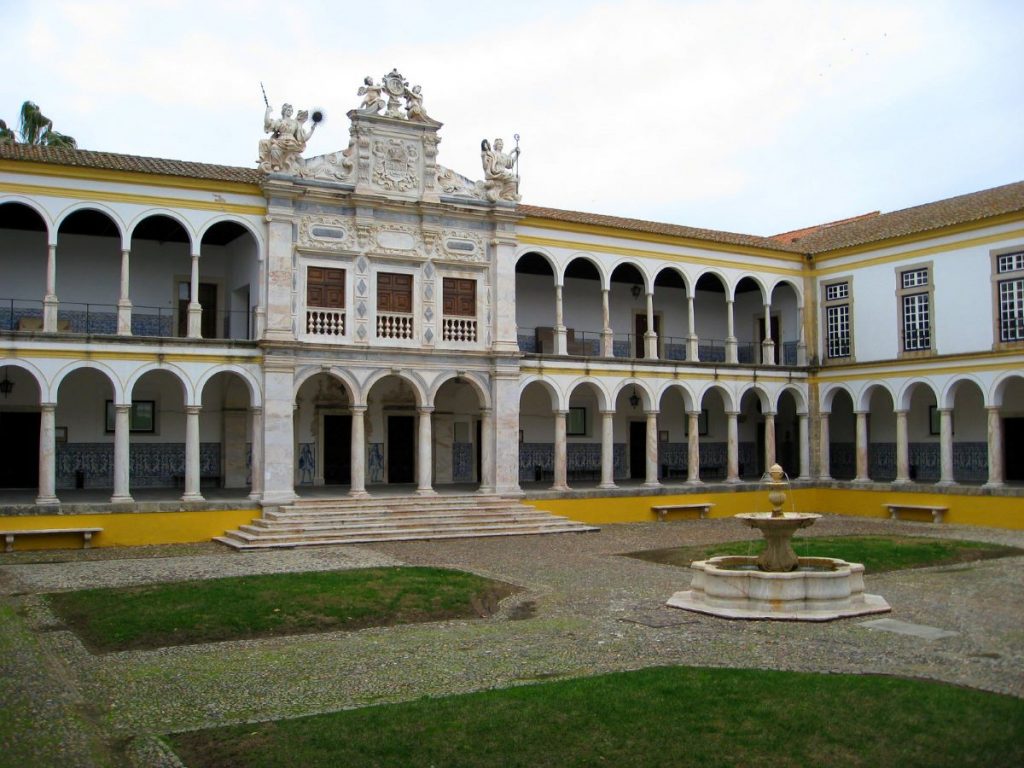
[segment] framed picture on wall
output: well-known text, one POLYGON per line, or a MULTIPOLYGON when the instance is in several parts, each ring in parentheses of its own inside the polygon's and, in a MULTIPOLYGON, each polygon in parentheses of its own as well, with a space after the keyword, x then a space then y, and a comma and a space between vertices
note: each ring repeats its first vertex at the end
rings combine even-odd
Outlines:
POLYGON ((669 443, 669 430, 659 430, 658 435, 658 443, 669 443))
POLYGON ((56 426, 54 434, 55 443, 67 443, 68 432, 68 428, 65 426, 56 426))
POLYGON ((567 435, 572 436, 584 436, 586 433, 586 418, 587 412, 585 407, 570 407, 567 418, 566 429, 567 435))
MULTIPOLYGON (((155 433, 155 400, 139 400, 133 401, 129 416, 129 431, 133 433, 155 433)), ((115 430, 115 408, 112 400, 106 400, 106 432, 112 434, 115 430)))

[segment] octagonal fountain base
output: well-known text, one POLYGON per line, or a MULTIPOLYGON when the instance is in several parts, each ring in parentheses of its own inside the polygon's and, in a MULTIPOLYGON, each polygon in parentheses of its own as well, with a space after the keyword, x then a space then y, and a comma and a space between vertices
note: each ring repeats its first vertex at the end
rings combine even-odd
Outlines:
POLYGON ((891 611, 889 604, 881 596, 864 593, 863 565, 825 557, 798 557, 797 569, 786 572, 759 571, 756 556, 721 556, 691 563, 694 572, 691 589, 675 593, 666 605, 727 618, 819 621, 891 611))

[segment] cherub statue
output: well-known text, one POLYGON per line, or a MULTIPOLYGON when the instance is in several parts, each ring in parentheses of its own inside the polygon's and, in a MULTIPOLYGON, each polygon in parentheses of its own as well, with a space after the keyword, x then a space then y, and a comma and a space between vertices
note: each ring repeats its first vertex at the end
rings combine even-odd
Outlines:
POLYGON ((312 137, 317 122, 312 123, 308 130, 302 126, 309 121, 308 112, 301 109, 296 116, 292 118, 293 110, 292 104, 284 103, 281 109, 281 118, 271 119, 272 108, 267 104, 264 123, 264 131, 271 134, 269 138, 262 139, 259 144, 259 169, 268 172, 288 172, 294 170, 308 141, 312 137))
POLYGON ((485 138, 481 144, 481 157, 485 178, 484 182, 487 198, 492 201, 500 200, 519 201, 518 186, 519 180, 517 174, 512 172, 521 150, 517 146, 511 154, 503 153, 503 142, 502 138, 495 138, 493 148, 485 138))
POLYGON ((406 102, 406 111, 408 119, 414 121, 426 121, 428 117, 423 108, 423 99, 420 85, 415 85, 410 89, 406 87, 404 95, 406 102))
POLYGON ((365 96, 359 110, 367 113, 378 113, 384 108, 385 104, 382 94, 384 88, 383 84, 374 84, 372 76, 366 76, 364 79, 364 85, 359 87, 356 95, 365 96))

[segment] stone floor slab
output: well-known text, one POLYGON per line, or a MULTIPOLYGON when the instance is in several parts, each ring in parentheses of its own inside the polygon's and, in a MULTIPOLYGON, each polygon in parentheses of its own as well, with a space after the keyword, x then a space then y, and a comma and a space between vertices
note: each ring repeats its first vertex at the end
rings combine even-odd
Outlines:
POLYGON ((959 636, 958 632, 946 630, 925 625, 911 623, 889 618, 885 618, 860 623, 861 626, 871 629, 886 631, 915 637, 928 640, 936 640, 950 637, 959 636))

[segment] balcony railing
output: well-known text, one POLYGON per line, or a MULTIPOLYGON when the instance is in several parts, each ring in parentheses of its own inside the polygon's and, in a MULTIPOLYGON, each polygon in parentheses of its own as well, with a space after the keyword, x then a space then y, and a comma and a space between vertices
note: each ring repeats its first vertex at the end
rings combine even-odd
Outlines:
POLYGON ((377 338, 387 340, 412 340, 414 336, 414 316, 410 313, 381 313, 377 315, 376 332, 377 338))
POLYGON ((474 343, 478 341, 477 328, 477 321, 475 317, 445 317, 442 321, 442 339, 445 341, 469 343, 474 343))
POLYGON ((306 334, 310 336, 319 336, 331 338, 336 338, 345 335, 345 310, 341 308, 307 308, 306 313, 306 334))

